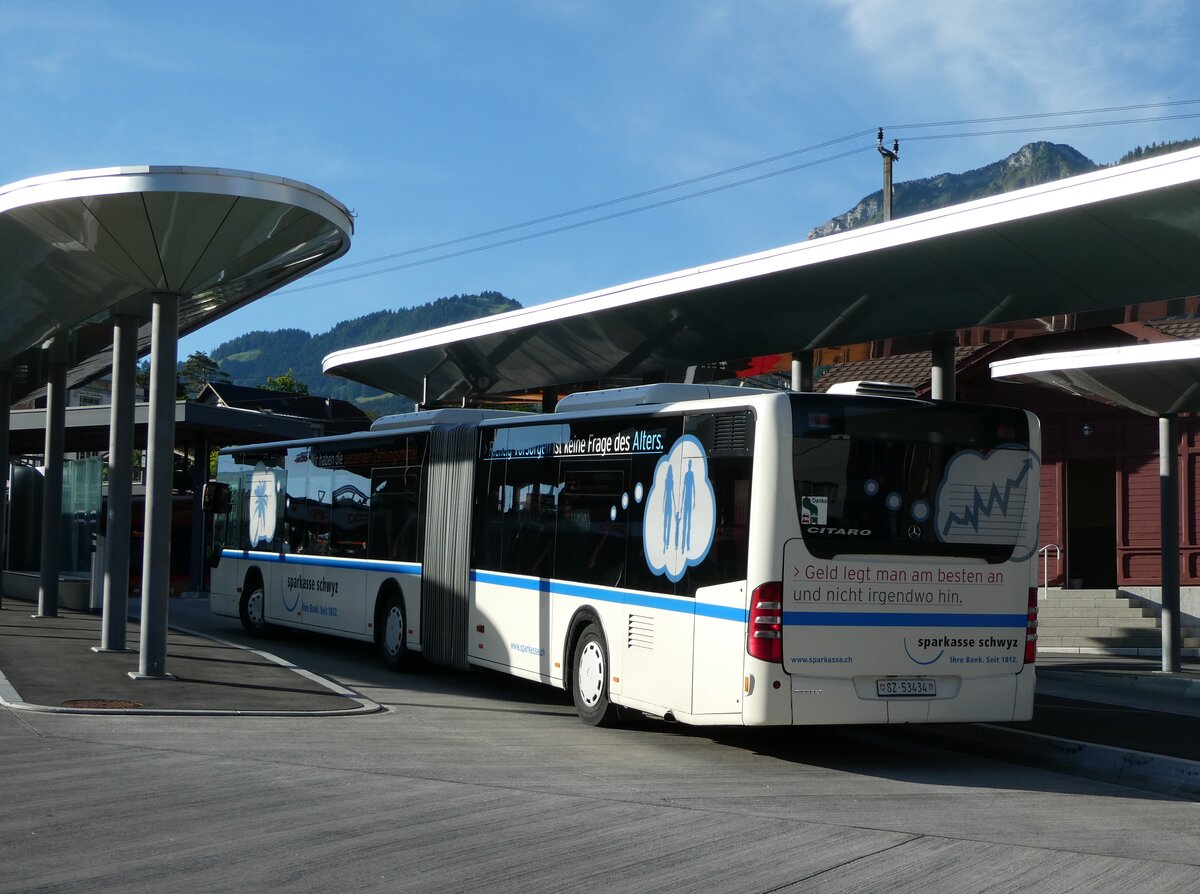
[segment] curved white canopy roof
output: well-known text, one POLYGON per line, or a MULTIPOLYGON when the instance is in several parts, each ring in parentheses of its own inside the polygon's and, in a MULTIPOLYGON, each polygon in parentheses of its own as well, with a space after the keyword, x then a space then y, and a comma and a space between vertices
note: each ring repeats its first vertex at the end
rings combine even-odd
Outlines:
POLYGON ((399 393, 418 396, 428 375, 430 399, 450 399, 472 392, 511 391, 686 367, 692 364, 1072 314, 1082 326, 1125 321, 1126 306, 1200 294, 1200 149, 1193 149, 897 220, 440 329, 330 354, 324 360, 324 371, 399 393))
POLYGON ((1043 354, 998 361, 990 364, 993 378, 1055 387, 1075 395, 1101 400, 1151 415, 1160 416, 1200 411, 1200 339, 1183 341, 1043 354))
POLYGON ((143 351, 149 347, 149 307, 152 294, 165 292, 180 295, 180 334, 185 334, 341 256, 348 250, 353 226, 350 212, 332 197, 306 184, 258 173, 195 167, 138 166, 95 169, 34 178, 0 187, 0 301, 5 323, 0 329, 0 363, 16 368, 15 398, 42 384, 43 342, 59 335, 68 341, 71 386, 104 373, 111 364, 112 319, 115 314, 135 314, 143 321, 138 340, 143 351))

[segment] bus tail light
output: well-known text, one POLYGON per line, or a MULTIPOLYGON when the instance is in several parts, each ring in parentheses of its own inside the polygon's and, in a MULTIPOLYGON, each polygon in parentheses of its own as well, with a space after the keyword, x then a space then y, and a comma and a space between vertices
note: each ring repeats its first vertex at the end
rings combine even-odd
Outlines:
POLYGON ((1026 665, 1034 664, 1036 659, 1038 615, 1038 588, 1029 587, 1026 638, 1024 660, 1026 665))
POLYGON ((768 582, 756 588, 752 593, 749 617, 747 651, 751 656, 767 662, 782 663, 782 634, 783 624, 782 601, 782 582, 768 582))

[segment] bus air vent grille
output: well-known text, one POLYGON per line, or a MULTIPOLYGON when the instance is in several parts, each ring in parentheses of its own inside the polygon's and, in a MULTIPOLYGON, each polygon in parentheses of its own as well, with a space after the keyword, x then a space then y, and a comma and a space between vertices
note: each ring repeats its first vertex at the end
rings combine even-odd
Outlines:
POLYGON ((654 620, 652 616, 631 614, 628 616, 627 645, 630 648, 653 649, 654 641, 654 620))
POLYGON ((731 450, 742 450, 747 448, 748 415, 743 413, 718 415, 714 421, 712 450, 716 451, 731 450))

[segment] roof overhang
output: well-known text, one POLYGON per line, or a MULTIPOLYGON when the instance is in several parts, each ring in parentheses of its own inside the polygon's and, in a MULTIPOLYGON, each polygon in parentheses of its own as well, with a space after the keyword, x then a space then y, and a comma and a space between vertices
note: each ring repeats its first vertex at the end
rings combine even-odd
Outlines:
POLYGON ((993 379, 1050 386, 1078 396, 1096 399, 1132 409, 1148 415, 1161 416, 1200 411, 1200 339, 1174 342, 1034 355, 990 363, 993 379))
POLYGON ((139 319, 139 353, 149 350, 151 301, 161 293, 179 296, 179 332, 183 335, 341 256, 348 250, 353 226, 350 212, 332 197, 306 184, 258 173, 195 167, 140 166, 96 169, 35 178, 0 187, 0 296, 6 321, 0 329, 0 364, 15 368, 14 398, 35 390, 44 382, 45 342, 57 338, 69 359, 68 385, 76 385, 102 374, 111 366, 112 324, 116 315, 133 315, 139 319))
MULTIPOLYGON (((202 404, 191 401, 176 401, 174 417, 177 444, 190 443, 198 434, 214 446, 310 437, 323 432, 319 421, 202 404)), ((65 452, 107 452, 109 447, 110 406, 66 407, 65 452)), ((14 456, 43 454, 45 439, 45 409, 10 410, 10 451, 14 456)), ((134 447, 145 446, 150 413, 149 403, 134 405, 134 447)))
POLYGON ((1047 330, 1125 321, 1127 306, 1200 294, 1200 150, 1189 150, 793 245, 384 342, 332 353, 324 359, 324 371, 412 397, 426 392, 431 400, 449 400, 472 393, 512 391, 683 368, 694 364, 1022 321, 1047 330))

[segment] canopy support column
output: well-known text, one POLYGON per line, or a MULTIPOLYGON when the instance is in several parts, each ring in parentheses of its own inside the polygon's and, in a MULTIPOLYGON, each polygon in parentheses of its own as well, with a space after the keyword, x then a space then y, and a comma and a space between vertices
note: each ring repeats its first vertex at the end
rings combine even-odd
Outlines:
POLYGON ((1162 586, 1161 600, 1162 672, 1179 673, 1181 661, 1180 640, 1179 508, 1178 443, 1176 418, 1173 414, 1159 417, 1161 566, 1162 586))
POLYGON ((811 392, 813 388, 814 354, 812 350, 792 353, 791 368, 791 391, 798 392, 811 392))
POLYGON ((955 350, 957 338, 955 332, 940 332, 933 335, 932 343, 931 388, 931 398, 939 400, 956 400, 955 350))
POLYGON ((7 522, 8 514, 7 496, 10 473, 10 451, 11 399, 12 371, 7 368, 0 368, 0 600, 4 594, 3 573, 7 566, 8 528, 7 522))
POLYGON ((131 524, 132 480, 137 351, 139 319, 132 315, 120 315, 114 321, 112 388, 108 466, 108 494, 106 520, 102 630, 100 651, 128 651, 126 638, 128 602, 131 524))
POLYGON ((209 438, 202 432, 197 431, 193 444, 193 454, 194 458, 193 475, 192 524, 190 574, 189 589, 195 594, 202 594, 204 590, 205 566, 205 538, 206 534, 204 509, 202 496, 209 472, 209 438))
POLYGON ((154 296, 152 315, 150 387, 150 403, 144 552, 141 596, 142 600, 139 672, 133 677, 155 679, 170 678, 165 669, 166 658, 174 461, 174 431, 178 344, 179 295, 160 293, 154 296))
POLYGON ((44 447, 45 473, 44 477, 41 534, 40 584, 37 617, 53 618, 58 616, 58 604, 62 533, 61 521, 64 472, 65 421, 67 356, 65 338, 59 336, 50 340, 47 345, 48 374, 46 396, 46 425, 44 447))

